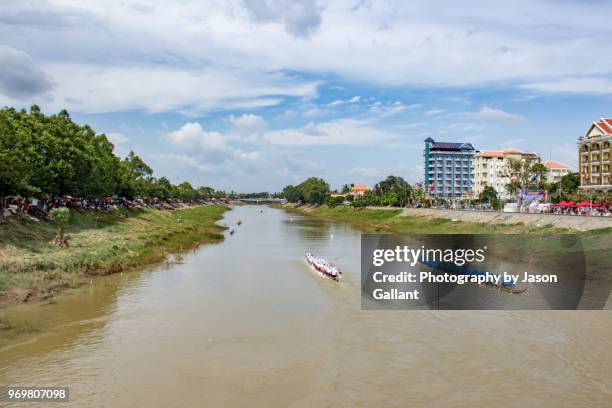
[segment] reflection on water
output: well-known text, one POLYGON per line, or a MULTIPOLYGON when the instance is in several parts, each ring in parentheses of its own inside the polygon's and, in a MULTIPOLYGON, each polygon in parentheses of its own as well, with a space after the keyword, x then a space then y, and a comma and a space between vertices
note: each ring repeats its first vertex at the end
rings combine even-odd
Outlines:
POLYGON ((71 386, 71 405, 120 407, 217 406, 442 406, 456 405, 489 406, 606 406, 612 397, 612 358, 608 352, 612 329, 612 315, 608 312, 559 312, 361 311, 360 306, 360 231, 342 223, 317 220, 262 207, 238 207, 222 221, 232 225, 240 218, 244 223, 221 244, 202 247, 185 257, 183 264, 94 280, 92 285, 62 295, 54 305, 27 305, 0 311, 12 320, 29 320, 41 330, 0 344, 0 384, 71 386), (308 250, 332 261, 344 271, 345 281, 339 284, 315 276, 302 259, 308 250))

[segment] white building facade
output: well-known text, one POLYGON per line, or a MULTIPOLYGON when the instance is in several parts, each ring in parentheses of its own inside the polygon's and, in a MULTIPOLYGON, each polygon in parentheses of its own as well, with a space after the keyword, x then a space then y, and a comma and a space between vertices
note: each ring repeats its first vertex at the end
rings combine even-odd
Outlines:
POLYGON ((514 197, 507 192, 506 187, 510 181, 507 175, 509 159, 520 160, 530 159, 535 160, 539 159, 538 154, 531 152, 525 152, 515 148, 506 148, 499 151, 481 151, 476 154, 474 158, 473 171, 474 176, 473 191, 475 197, 479 196, 486 186, 490 186, 494 188, 499 199, 506 200, 514 197))
POLYGON ((552 184, 560 182, 562 177, 572 172, 573 170, 571 167, 563 163, 555 161, 547 161, 543 163, 547 170, 546 175, 546 182, 552 184))

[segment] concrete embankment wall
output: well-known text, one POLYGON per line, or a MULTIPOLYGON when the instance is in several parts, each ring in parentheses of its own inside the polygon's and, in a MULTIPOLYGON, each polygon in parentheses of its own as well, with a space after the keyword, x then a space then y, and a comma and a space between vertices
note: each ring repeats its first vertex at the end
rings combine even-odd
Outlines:
POLYGON ((496 212, 431 209, 423 209, 405 208, 402 215, 407 216, 441 218, 450 219, 468 222, 472 222, 498 224, 516 224, 520 223, 537 226, 551 225, 562 228, 570 228, 580 230, 588 230, 604 228, 612 228, 612 217, 565 216, 561 215, 539 214, 508 213, 496 212))

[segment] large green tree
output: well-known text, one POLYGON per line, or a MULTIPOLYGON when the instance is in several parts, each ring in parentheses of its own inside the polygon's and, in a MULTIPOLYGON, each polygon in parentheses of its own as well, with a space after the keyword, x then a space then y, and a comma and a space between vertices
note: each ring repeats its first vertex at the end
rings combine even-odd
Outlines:
POLYGON ((556 183, 552 183, 550 186, 550 194, 552 201, 557 202, 570 197, 578 192, 580 185, 580 177, 578 173, 568 173, 562 177, 560 181, 556 183))
POLYGON ((297 188, 306 203, 319 204, 324 203, 330 191, 329 184, 320 178, 312 177, 306 180, 297 186, 297 188))
MULTIPOLYGON (((72 121, 68 112, 64 110, 54 115, 44 115, 36 104, 28 111, 9 108, 0 109, 0 205, 4 204, 2 198, 10 195, 37 196, 71 195, 78 197, 101 197, 111 195, 119 195, 130 198, 137 196, 167 198, 173 195, 186 198, 194 198, 203 196, 190 185, 183 183, 176 187, 163 177, 157 180, 153 177, 153 169, 132 151, 123 161, 114 154, 114 147, 104 134, 97 134, 89 125, 80 125, 72 121)), ((205 196, 211 198, 214 194, 214 190, 207 188, 205 196)))
POLYGON ((379 203, 383 205, 394 206, 400 206, 402 207, 409 203, 412 195, 412 187, 401 177, 390 175, 385 179, 376 184, 374 188, 374 193, 378 198, 379 203))
POLYGON ((303 197, 298 188, 292 185, 288 185, 283 189, 282 193, 282 197, 286 199, 288 201, 294 203, 296 203, 303 200, 303 197))
POLYGON ((520 190, 537 189, 543 189, 545 185, 545 180, 544 176, 546 172, 546 167, 542 164, 540 159, 530 158, 526 158, 524 159, 508 159, 508 162, 503 172, 503 176, 508 178, 509 182, 506 186, 507 191, 512 194, 520 190))

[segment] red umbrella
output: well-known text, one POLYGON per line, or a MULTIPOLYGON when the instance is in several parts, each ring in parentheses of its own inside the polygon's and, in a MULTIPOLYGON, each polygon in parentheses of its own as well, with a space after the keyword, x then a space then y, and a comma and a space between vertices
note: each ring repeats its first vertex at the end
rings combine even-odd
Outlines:
POLYGON ((574 202, 572 201, 571 201, 566 205, 570 207, 574 207, 576 206, 574 202))
POLYGON ((569 206, 569 205, 564 199, 560 204, 559 202, 559 206, 565 207, 569 206))
POLYGON ((575 206, 580 207, 591 207, 591 203, 589 202, 584 201, 579 203, 575 206))

